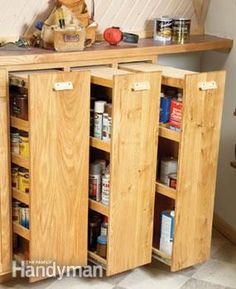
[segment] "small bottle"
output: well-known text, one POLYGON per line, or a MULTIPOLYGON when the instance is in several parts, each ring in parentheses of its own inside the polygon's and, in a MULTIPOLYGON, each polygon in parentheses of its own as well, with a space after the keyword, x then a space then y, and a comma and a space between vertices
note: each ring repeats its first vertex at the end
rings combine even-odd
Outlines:
POLYGON ((89 181, 89 194, 90 198, 99 202, 100 200, 101 202, 101 167, 100 163, 92 163, 90 164, 89 181))
POLYGON ((97 240, 97 254, 102 257, 105 258, 106 258, 107 246, 107 236, 102 235, 98 237, 97 240))
POLYGON ((102 133, 103 119, 103 115, 105 108, 106 101, 97 101, 95 102, 94 111, 94 137, 100 139, 102 139, 102 133))
POLYGON ((11 132, 11 149, 12 153, 17 154, 21 153, 20 152, 20 136, 19 132, 15 131, 13 132, 11 132))
POLYGON ((103 236, 107 236, 108 234, 108 217, 104 217, 103 223, 101 225, 101 235, 103 236))
POLYGON ((112 105, 110 104, 106 104, 105 107, 105 111, 103 115, 103 121, 102 136, 102 140, 107 141, 109 141, 111 139, 112 121, 112 105))
POLYGON ((104 205, 108 206, 109 205, 110 191, 110 170, 109 165, 106 169, 105 173, 102 177, 102 201, 101 201, 104 205))

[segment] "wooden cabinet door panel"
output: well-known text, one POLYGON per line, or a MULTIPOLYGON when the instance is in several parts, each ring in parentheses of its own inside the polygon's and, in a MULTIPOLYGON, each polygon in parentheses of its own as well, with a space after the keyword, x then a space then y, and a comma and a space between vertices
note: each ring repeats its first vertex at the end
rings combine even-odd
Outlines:
POLYGON ((159 101, 161 74, 158 71, 154 73, 141 73, 114 77, 113 96, 113 123, 111 155, 111 186, 108 243, 108 263, 107 274, 110 275, 125 271, 145 264, 151 262, 153 225, 154 198, 155 190, 155 178, 157 155, 157 146, 159 111, 159 101), (150 85, 148 89, 139 90, 135 91, 135 84, 150 85))
POLYGON ((30 167, 31 179, 30 226, 30 259, 56 261, 58 265, 85 265, 87 261, 87 236, 88 202, 88 176, 89 150, 90 76, 89 72, 63 72, 32 75, 29 78, 29 103, 30 135, 30 167), (69 90, 56 91, 53 86, 57 83, 65 83, 70 81, 74 88, 69 90))

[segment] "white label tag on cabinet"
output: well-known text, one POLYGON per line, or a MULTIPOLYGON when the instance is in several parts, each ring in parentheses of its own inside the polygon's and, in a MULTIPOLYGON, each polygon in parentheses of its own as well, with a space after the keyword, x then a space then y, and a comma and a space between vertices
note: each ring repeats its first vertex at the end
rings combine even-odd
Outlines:
POLYGON ((54 88, 52 88, 56 91, 71 90, 73 89, 73 85, 71 81, 67 81, 69 82, 58 82, 54 84, 54 88))
POLYGON ((211 81, 207 82, 208 81, 203 81, 199 83, 199 89, 203 91, 210 90, 212 90, 217 89, 217 83, 215 81, 211 81))
POLYGON ((150 83, 148 81, 145 81, 141 82, 134 82, 132 85, 132 91, 139 91, 150 90, 150 83))

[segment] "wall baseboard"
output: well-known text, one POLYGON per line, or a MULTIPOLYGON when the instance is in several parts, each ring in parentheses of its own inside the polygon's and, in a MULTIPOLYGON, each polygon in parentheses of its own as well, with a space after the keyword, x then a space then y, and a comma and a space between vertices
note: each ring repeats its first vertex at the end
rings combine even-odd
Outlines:
POLYGON ((214 212, 214 217, 213 224, 214 228, 222 234, 233 243, 236 244, 236 229, 232 226, 229 224, 218 215, 215 213, 214 212))

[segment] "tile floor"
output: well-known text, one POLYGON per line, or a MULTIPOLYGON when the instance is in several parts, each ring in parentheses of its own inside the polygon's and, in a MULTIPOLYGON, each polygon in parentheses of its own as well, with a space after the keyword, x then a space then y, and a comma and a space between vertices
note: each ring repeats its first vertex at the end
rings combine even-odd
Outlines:
POLYGON ((36 284, 28 284, 27 280, 21 281, 13 281, 0 286, 0 289, 14 288, 17 289, 73 289, 200 289, 204 288, 209 289, 223 289, 236 288, 236 246, 233 245, 221 235, 215 231, 213 232, 212 247, 212 257, 210 261, 204 264, 187 269, 177 273, 170 273, 167 267, 155 260, 149 265, 110 278, 94 279, 68 278, 64 278, 60 281, 53 279, 43 281, 36 284))

